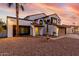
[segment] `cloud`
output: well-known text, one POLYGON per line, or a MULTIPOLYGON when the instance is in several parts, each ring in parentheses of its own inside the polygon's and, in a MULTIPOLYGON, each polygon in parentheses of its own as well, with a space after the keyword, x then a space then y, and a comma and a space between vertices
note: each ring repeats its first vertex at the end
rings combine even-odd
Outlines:
MULTIPOLYGON (((44 13, 43 12, 49 15, 50 14, 57 13, 58 15, 61 19, 63 24, 73 24, 74 21, 78 26, 79 24, 79 16, 78 18, 79 14, 79 4, 75 4, 71 3, 73 4, 61 3, 25 3, 27 4, 23 4, 25 9, 25 11, 24 12, 20 10, 19 13, 20 11, 19 16, 22 17, 26 17, 28 15, 40 13, 44 13)), ((3 14, 7 15, 11 15, 12 17, 12 15, 16 16, 15 13, 15 7, 14 6, 10 8, 6 5, 8 4, 0 3, 0 12, 6 12, 3 14)))

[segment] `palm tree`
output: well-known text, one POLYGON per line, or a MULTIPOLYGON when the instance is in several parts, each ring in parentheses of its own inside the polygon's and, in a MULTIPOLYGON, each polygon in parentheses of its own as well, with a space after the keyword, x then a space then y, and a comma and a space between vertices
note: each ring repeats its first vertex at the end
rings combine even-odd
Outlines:
MULTIPOLYGON (((22 4, 16 3, 15 2, 16 10, 16 36, 19 36, 19 6, 22 10, 23 12, 24 10, 24 8, 22 4)), ((8 7, 11 7, 13 4, 14 3, 8 3, 8 7)))
POLYGON ((46 29, 47 33, 47 41, 49 38, 48 31, 49 33, 49 26, 48 28, 50 20, 48 18, 46 23, 47 25, 47 31, 46 29))

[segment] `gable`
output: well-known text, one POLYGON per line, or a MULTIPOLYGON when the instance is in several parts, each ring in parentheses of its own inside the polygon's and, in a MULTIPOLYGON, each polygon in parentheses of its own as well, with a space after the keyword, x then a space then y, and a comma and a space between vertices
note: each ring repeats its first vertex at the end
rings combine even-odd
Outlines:
POLYGON ((52 14, 50 15, 49 16, 50 20, 51 18, 51 17, 56 19, 58 21, 56 22, 60 24, 61 20, 59 16, 56 14, 52 14))
POLYGON ((36 14, 25 17, 24 19, 33 20, 41 18, 46 16, 46 14, 44 13, 39 13, 41 14, 36 14))
POLYGON ((53 17, 59 20, 61 20, 59 16, 56 14, 53 14, 49 15, 49 17, 53 17))

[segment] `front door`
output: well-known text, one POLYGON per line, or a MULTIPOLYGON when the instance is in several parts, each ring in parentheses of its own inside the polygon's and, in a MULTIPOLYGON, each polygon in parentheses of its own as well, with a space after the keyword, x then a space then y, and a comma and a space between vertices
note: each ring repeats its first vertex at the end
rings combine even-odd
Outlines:
POLYGON ((40 35, 39 28, 37 26, 35 29, 36 36, 39 36, 40 35))

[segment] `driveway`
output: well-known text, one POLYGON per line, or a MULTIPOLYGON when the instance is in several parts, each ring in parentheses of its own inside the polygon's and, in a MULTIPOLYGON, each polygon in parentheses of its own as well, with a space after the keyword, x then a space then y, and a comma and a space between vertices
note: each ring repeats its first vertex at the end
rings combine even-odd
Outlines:
POLYGON ((65 38, 65 37, 68 38, 79 39, 79 35, 77 34, 69 34, 61 36, 54 38, 49 38, 53 40, 65 38))
POLYGON ((75 38, 79 36, 72 34, 70 34, 57 40, 50 40, 52 39, 46 40, 46 38, 40 37, 16 37, 10 38, 0 39, 0 55, 3 56, 79 56, 79 40, 75 38))

